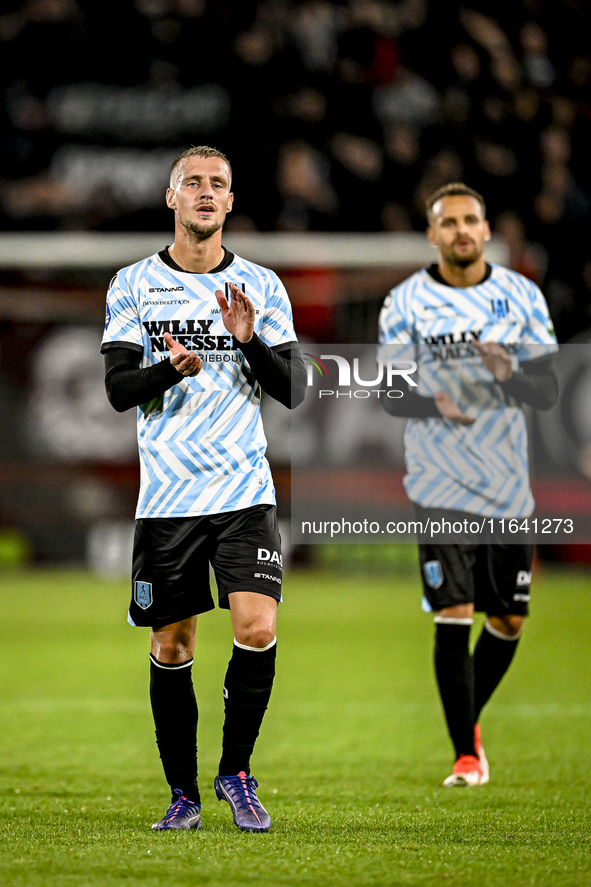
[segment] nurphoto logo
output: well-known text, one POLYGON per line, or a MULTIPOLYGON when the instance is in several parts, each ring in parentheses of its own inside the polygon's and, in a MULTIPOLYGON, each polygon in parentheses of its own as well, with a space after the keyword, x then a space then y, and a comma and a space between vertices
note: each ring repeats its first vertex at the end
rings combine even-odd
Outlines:
POLYGON ((361 379, 359 360, 357 356, 351 361, 339 354, 322 354, 318 357, 304 352, 304 357, 307 362, 307 387, 314 387, 316 369, 324 381, 334 374, 334 366, 327 367, 324 361, 332 361, 336 364, 337 372, 336 384, 339 389, 346 388, 352 389, 352 382, 359 387, 349 391, 338 391, 334 389, 319 389, 319 398, 332 396, 345 397, 368 398, 374 393, 378 398, 382 395, 396 399, 404 396, 404 391, 393 388, 394 380, 402 379, 409 386, 418 387, 412 376, 418 368, 415 360, 378 357, 375 379, 361 379))

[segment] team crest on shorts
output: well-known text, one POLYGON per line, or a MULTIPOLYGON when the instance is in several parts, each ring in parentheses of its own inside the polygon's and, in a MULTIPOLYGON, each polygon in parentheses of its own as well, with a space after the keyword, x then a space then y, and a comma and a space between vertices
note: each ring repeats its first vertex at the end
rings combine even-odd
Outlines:
POLYGON ((423 565, 423 569, 427 584, 432 588, 437 590, 443 583, 443 575, 441 565, 438 560, 431 560, 433 561, 428 561, 423 565))
POLYGON ((153 602, 152 589, 152 583, 140 581, 136 581, 134 584, 134 600, 139 607, 144 610, 151 606, 153 602))

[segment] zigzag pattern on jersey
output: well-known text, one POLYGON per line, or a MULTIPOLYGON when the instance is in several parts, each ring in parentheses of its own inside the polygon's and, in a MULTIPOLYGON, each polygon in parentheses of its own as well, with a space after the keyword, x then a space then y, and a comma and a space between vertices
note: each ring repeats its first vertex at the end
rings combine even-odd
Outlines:
POLYGON ((480 330, 480 341, 488 340, 502 343, 517 342, 523 350, 519 357, 523 362, 529 358, 528 346, 555 344, 554 336, 548 333, 549 319, 545 300, 540 290, 533 282, 511 270, 493 264, 491 277, 481 284, 464 289, 446 286, 433 279, 425 268, 392 290, 385 302, 380 317, 380 342, 403 344, 414 342, 418 344, 438 336, 464 332, 470 329, 480 330), (509 322, 496 319, 490 305, 498 299, 507 300, 509 304, 509 322), (449 306, 438 311, 440 305, 449 306))
POLYGON ((529 484, 526 428, 522 411, 516 408, 512 421, 507 421, 503 411, 492 411, 480 416, 472 426, 461 427, 445 420, 429 419, 409 422, 405 438, 407 461, 407 473, 404 483, 409 498, 427 507, 441 507, 457 509, 492 517, 518 517, 530 514, 533 509, 533 499, 529 484))
POLYGON ((196 350, 205 360, 198 377, 185 377, 160 397, 138 408, 138 441, 142 476, 136 517, 180 517, 234 510, 261 503, 273 504, 275 500, 272 480, 265 452, 267 444, 260 416, 261 390, 240 350, 232 349, 232 338, 224 326, 215 295, 229 281, 245 287, 256 308, 255 331, 269 347, 296 339, 289 300, 282 284, 275 273, 238 257, 225 270, 212 274, 192 274, 171 269, 156 255, 121 270, 113 280, 108 296, 110 318, 102 342, 126 342, 143 348, 143 366, 154 364, 168 355, 163 336, 167 330, 190 350, 196 350))
POLYGON ((489 517, 518 517, 530 515, 535 507, 529 481, 526 423, 522 408, 496 384, 470 342, 475 338, 505 344, 521 363, 557 349, 544 297, 535 284, 515 272, 493 265, 491 276, 481 284, 463 289, 442 285, 423 269, 391 291, 380 314, 380 353, 418 360, 418 393, 428 397, 440 390, 447 391, 463 412, 477 417, 473 425, 465 427, 444 419, 410 419, 407 425, 405 440, 407 472, 403 483, 410 499, 425 507, 457 509, 489 517))

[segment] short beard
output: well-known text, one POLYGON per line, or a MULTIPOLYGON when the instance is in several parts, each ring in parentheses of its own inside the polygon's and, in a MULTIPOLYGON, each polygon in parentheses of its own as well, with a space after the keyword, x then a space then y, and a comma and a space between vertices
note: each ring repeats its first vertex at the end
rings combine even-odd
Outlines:
POLYGON ((448 260, 448 263, 453 266, 459 268, 464 269, 475 263, 479 259, 479 255, 471 258, 459 258, 455 256, 451 256, 448 260))
POLYGON ((449 264, 458 268, 464 269, 477 262, 483 254, 483 250, 479 251, 475 249, 471 256, 459 257, 452 252, 451 250, 449 256, 445 256, 449 264))
POLYGON ((223 222, 214 224, 207 228, 203 228, 198 226, 192 222, 187 222, 180 220, 181 224, 190 235, 199 241, 204 241, 210 238, 223 227, 223 222))

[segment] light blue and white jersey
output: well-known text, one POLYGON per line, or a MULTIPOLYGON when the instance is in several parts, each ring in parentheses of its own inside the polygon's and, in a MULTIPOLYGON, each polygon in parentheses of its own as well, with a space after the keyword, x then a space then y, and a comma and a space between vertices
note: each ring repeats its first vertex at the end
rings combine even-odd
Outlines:
POLYGON ((107 322, 102 344, 119 343, 134 347, 143 354, 142 367, 148 367, 169 356, 163 336, 166 331, 187 349, 196 351, 205 361, 197 377, 184 377, 163 395, 138 407, 138 442, 140 458, 141 480, 136 518, 197 516, 238 510, 258 504, 275 504, 273 481, 265 454, 267 444, 260 415, 261 390, 242 352, 233 348, 233 339, 224 326, 214 291, 227 291, 227 283, 236 283, 252 301, 255 309, 255 333, 270 347, 295 340, 290 303, 284 286, 274 272, 236 256, 223 270, 200 275, 170 268, 158 254, 120 270, 111 283, 107 298, 107 322))
POLYGON ((522 406, 497 383, 471 342, 494 342, 506 345, 515 366, 558 349, 544 296, 532 281, 513 271, 492 264, 483 283, 464 288, 451 287, 440 280, 435 267, 419 271, 388 293, 379 318, 380 354, 395 353, 398 358, 409 357, 418 361, 418 395, 431 397, 438 391, 447 391, 463 412, 476 419, 473 425, 463 426, 444 418, 409 419, 405 435, 406 474, 403 482, 410 500, 426 507, 455 509, 491 517, 528 517, 535 508, 529 478, 526 422, 522 406))

